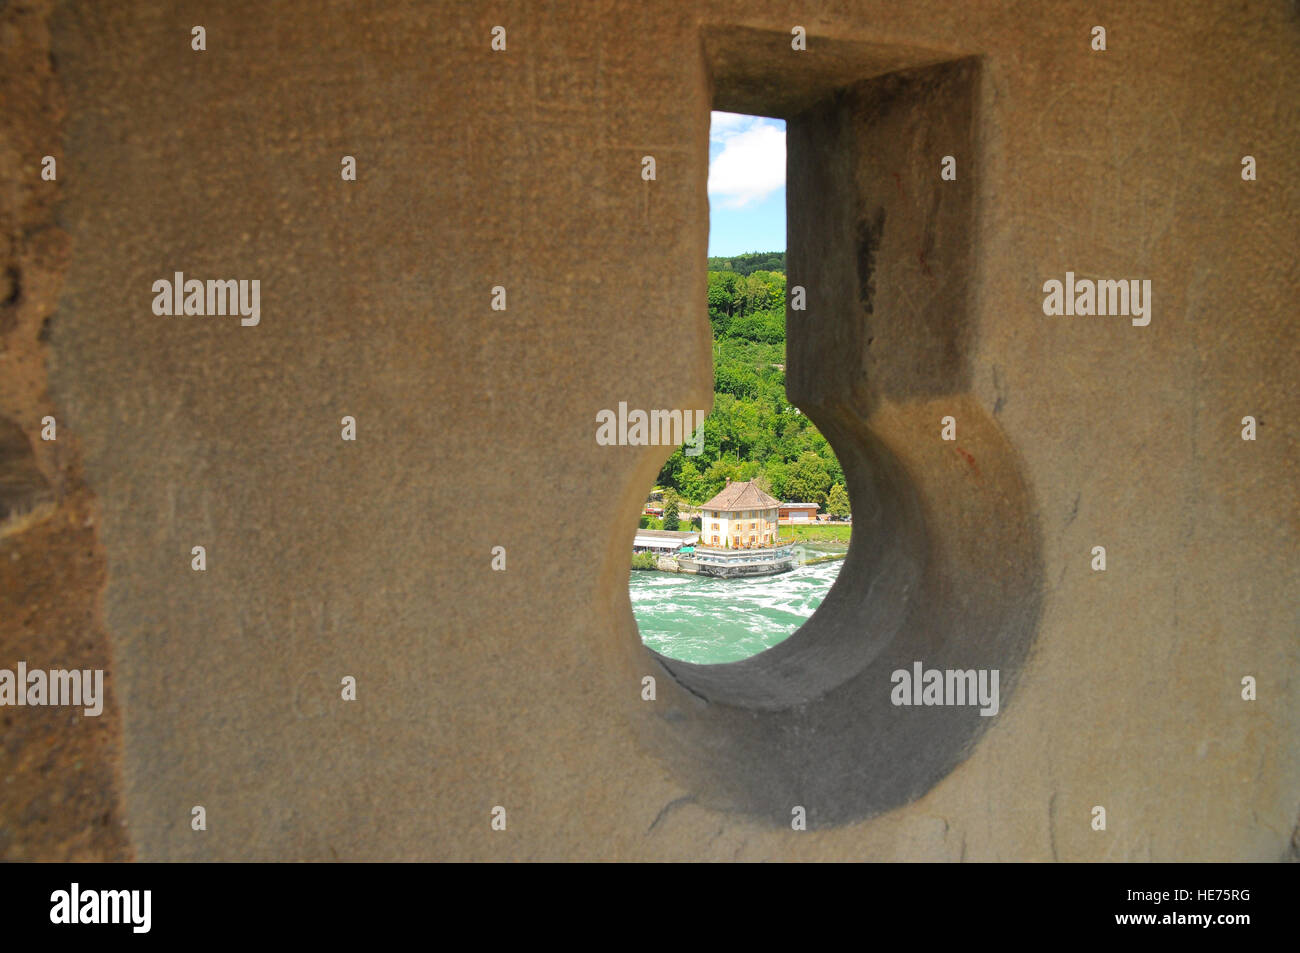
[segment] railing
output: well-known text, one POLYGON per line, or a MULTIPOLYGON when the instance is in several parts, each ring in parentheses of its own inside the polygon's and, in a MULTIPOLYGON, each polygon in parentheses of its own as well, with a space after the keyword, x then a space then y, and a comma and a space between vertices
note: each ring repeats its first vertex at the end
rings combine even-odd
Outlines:
POLYGON ((748 550, 703 548, 697 547, 691 558, 696 561, 717 564, 733 564, 737 565, 780 562, 793 557, 793 548, 786 546, 758 548, 748 550))

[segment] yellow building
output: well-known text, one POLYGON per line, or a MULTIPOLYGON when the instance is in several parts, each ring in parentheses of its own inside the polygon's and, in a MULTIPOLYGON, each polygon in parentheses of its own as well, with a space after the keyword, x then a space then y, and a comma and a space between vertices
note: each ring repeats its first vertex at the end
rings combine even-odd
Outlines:
POLYGON ((727 486, 713 498, 701 506, 701 522, 700 545, 714 548, 744 549, 777 545, 778 539, 778 523, 779 501, 760 490, 753 481, 733 483, 729 481, 727 486))

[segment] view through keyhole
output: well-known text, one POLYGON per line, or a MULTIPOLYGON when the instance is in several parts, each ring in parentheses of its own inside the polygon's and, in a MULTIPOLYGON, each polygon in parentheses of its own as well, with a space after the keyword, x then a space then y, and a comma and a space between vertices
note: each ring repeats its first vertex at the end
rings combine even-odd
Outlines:
POLYGON ((783 642, 811 617, 837 578, 851 538, 851 515, 843 471, 825 436, 787 398, 785 388, 786 263, 785 190, 785 123, 781 120, 716 111, 711 116, 709 169, 710 229, 708 272, 708 315, 713 337, 714 406, 702 429, 671 455, 648 493, 633 548, 629 587, 632 605, 643 643, 663 656, 699 664, 736 663, 783 642))

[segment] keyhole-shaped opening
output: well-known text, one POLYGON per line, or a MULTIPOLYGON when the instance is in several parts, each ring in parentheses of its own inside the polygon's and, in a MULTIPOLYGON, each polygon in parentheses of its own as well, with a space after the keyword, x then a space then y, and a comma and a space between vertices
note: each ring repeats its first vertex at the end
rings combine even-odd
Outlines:
POLYGON ((703 49, 715 109, 784 117, 787 123, 787 291, 803 288, 805 309, 786 306, 786 394, 834 448, 852 506, 853 545, 819 609, 788 638, 745 659, 703 665, 650 651, 638 653, 627 683, 653 676, 658 693, 634 706, 645 742, 661 751, 701 803, 763 816, 788 827, 792 804, 807 807, 810 825, 837 824, 882 812, 920 796, 959 764, 1010 703, 1037 627, 1043 569, 1036 510, 1018 453, 997 419, 1002 405, 985 391, 996 370, 980 349, 979 244, 981 229, 980 63, 975 57, 936 62, 932 51, 817 37, 816 54, 794 51, 783 33, 722 26, 704 30, 703 49), (900 680, 931 680, 930 670, 960 679, 998 676, 995 703, 930 704, 899 693, 900 680), (942 176, 944 156, 956 156, 956 178, 942 176), (945 436, 944 419, 957 421, 945 436))
POLYGON ((843 469, 824 434, 786 395, 786 313, 806 307, 802 293, 789 289, 786 264, 785 121, 724 111, 711 114, 709 182, 710 224, 707 304, 714 364, 713 410, 692 439, 672 453, 649 490, 634 541, 629 589, 639 632, 646 646, 665 657, 696 664, 718 664, 745 660, 785 641, 813 615, 838 577, 852 533, 851 510, 843 469))

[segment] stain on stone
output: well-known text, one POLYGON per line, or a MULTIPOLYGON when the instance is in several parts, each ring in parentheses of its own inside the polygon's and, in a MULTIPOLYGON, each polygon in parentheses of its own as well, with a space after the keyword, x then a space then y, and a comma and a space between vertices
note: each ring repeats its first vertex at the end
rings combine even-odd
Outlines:
POLYGON ((6 269, 3 277, 0 281, 0 304, 7 306, 12 306, 17 304, 21 296, 21 275, 16 267, 11 266, 6 269))
POLYGON ((10 266, 0 275, 0 335, 8 334, 17 326, 17 305, 21 296, 21 285, 20 274, 17 268, 10 266))
POLYGON ((652 833, 664 818, 680 807, 690 803, 695 803, 696 797, 688 795, 676 799, 667 803, 659 812, 647 830, 647 834, 652 833))
POLYGON ((1079 506, 1081 499, 1081 491, 1077 493, 1072 505, 1071 510, 1066 519, 1065 526, 1069 526, 1075 519, 1077 517, 1079 506))
POLYGON ((954 451, 962 457, 974 473, 977 478, 980 476, 980 470, 973 455, 967 451, 958 446, 954 446, 954 451))
POLYGON ((885 218, 884 207, 878 207, 870 218, 859 221, 857 236, 857 258, 860 300, 866 314, 873 314, 875 286, 874 279, 876 260, 882 237, 885 218))
POLYGON ((31 444, 22 428, 12 420, 0 417, 0 539, 21 532, 49 517, 55 509, 55 497, 50 485, 36 465, 31 444))

